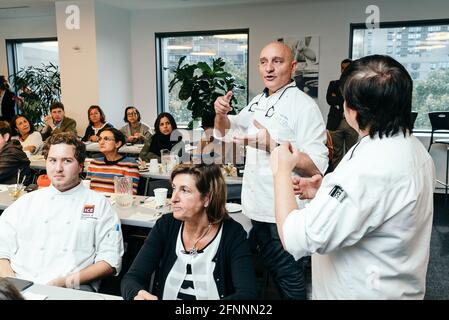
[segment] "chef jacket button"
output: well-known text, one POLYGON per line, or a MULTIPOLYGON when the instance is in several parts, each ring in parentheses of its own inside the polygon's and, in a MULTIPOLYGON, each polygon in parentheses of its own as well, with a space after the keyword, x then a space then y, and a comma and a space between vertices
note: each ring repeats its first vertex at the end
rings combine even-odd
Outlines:
POLYGON ((44 251, 44 247, 42 247, 41 246, 40 251, 44 251))
POLYGON ((66 224, 68 224, 68 225, 72 223, 69 221, 67 221, 66 224))
POLYGON ((68 251, 67 248, 63 248, 63 252, 67 252, 68 251))

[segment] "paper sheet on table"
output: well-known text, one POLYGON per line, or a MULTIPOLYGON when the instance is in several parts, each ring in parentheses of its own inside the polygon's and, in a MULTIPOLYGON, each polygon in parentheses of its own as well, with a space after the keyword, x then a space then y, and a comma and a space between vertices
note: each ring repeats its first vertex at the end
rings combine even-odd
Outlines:
POLYGON ((22 294, 26 301, 27 300, 45 300, 48 296, 46 295, 33 293, 31 292, 22 292, 22 294))
POLYGON ((153 220, 158 218, 160 216, 158 212, 150 213, 143 213, 138 211, 134 213, 128 217, 126 218, 129 219, 143 221, 153 220))

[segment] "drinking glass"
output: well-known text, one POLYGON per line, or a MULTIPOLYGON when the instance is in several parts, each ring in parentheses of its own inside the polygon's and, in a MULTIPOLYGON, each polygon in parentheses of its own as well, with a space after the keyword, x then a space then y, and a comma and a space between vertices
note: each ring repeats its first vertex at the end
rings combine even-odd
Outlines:
POLYGON ((118 205, 122 207, 131 207, 133 202, 133 189, 132 178, 130 177, 121 177, 115 176, 114 179, 114 186, 115 200, 117 204, 118 205))
POLYGON ((164 173, 166 173, 168 172, 167 168, 169 163, 170 163, 171 159, 170 158, 170 150, 166 149, 161 149, 161 159, 162 169, 164 173))

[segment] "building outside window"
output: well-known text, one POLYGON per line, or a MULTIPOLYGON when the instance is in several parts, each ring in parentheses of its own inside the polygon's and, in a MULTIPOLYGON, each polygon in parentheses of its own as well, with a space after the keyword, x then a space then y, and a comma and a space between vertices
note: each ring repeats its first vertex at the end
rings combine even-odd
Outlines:
POLYGON ((59 66, 58 45, 56 38, 47 38, 45 39, 29 39, 7 40, 8 66, 10 75, 11 75, 23 68, 26 68, 30 66, 37 67, 41 67, 50 63, 54 64, 55 66, 59 66))
POLYGON ((184 63, 188 63, 207 62, 210 66, 213 59, 222 58, 226 63, 224 69, 235 77, 237 84, 245 86, 245 90, 239 90, 234 92, 238 101, 237 108, 242 108, 247 104, 248 94, 248 29, 244 30, 220 31, 192 32, 172 33, 162 33, 156 34, 157 59, 158 82, 157 80, 158 92, 158 112, 170 112, 180 126, 184 126, 188 124, 191 119, 191 111, 186 109, 187 101, 183 101, 178 98, 179 86, 177 86, 169 93, 169 84, 173 76, 171 69, 176 67, 180 58, 186 56, 184 63))
POLYGON ((371 54, 383 54, 390 55, 404 65, 412 77, 414 84, 412 110, 418 112, 418 117, 415 123, 415 130, 429 131, 431 127, 427 113, 434 111, 449 111, 449 90, 447 86, 449 82, 449 32, 449 20, 431 20, 429 21, 395 22, 381 23, 379 29, 366 29, 366 24, 351 24, 351 39, 350 56, 355 59, 371 54))

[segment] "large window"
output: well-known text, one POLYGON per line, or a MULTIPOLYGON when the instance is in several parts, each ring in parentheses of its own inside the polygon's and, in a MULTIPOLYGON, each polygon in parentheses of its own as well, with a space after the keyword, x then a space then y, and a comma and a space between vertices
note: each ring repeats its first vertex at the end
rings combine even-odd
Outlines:
POLYGON ((56 38, 46 38, 44 39, 31 39, 7 40, 8 64, 9 74, 11 75, 23 68, 26 68, 30 66, 37 67, 41 67, 50 63, 59 66, 58 49, 58 44, 56 38))
POLYGON ((427 130, 431 128, 427 113, 433 111, 449 111, 449 90, 448 86, 449 80, 449 20, 432 20, 424 21, 381 23, 378 29, 367 29, 365 24, 351 24, 351 54, 353 59, 373 54, 381 54, 390 55, 404 65, 409 72, 414 82, 413 97, 413 111, 418 111, 418 117, 415 123, 415 129, 427 130))
POLYGON ((236 91, 235 95, 238 101, 237 108, 241 108, 247 104, 248 80, 248 29, 243 30, 221 31, 193 32, 171 33, 160 33, 156 34, 158 84, 158 111, 170 112, 174 117, 178 124, 182 126, 187 124, 191 119, 191 111, 186 109, 187 101, 182 101, 178 98, 179 86, 175 86, 173 90, 169 93, 169 84, 173 76, 170 69, 176 67, 180 58, 183 56, 187 57, 184 63, 196 63, 201 61, 206 62, 210 65, 213 59, 221 58, 226 62, 224 70, 235 76, 237 84, 245 86, 245 90, 236 91))

